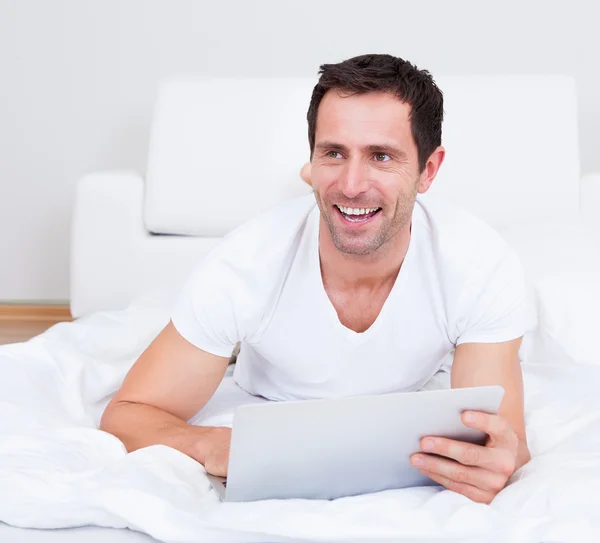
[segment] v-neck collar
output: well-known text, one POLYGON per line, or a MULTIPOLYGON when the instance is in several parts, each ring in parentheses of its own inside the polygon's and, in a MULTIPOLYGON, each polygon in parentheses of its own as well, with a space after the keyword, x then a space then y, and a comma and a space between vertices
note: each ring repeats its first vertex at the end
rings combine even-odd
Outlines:
POLYGON ((393 299, 399 296, 406 287, 411 271, 411 267, 415 251, 416 239, 419 233, 418 217, 417 215, 420 208, 417 201, 412 214, 411 235, 407 252, 395 281, 380 311, 375 320, 368 329, 363 332, 357 332, 345 326, 340 320, 336 310, 328 296, 324 286, 320 265, 319 242, 320 220, 320 210, 318 206, 313 209, 310 219, 311 253, 310 257, 311 265, 311 272, 315 277, 322 305, 332 321, 334 326, 349 340, 356 343, 360 343, 373 335, 390 309, 393 299))

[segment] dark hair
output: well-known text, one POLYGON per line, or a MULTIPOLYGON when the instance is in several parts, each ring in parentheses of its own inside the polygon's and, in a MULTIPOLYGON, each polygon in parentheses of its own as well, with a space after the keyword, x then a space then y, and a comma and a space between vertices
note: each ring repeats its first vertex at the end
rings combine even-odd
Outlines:
POLYGON ((318 106, 325 94, 330 89, 340 90, 345 94, 362 94, 370 92, 387 92, 393 94, 401 101, 411 105, 411 130, 418 152, 419 171, 423 170, 431 153, 441 144, 443 113, 443 95, 428 71, 419 69, 408 61, 386 54, 368 54, 351 58, 336 64, 322 64, 319 71, 320 77, 313 91, 307 115, 310 152, 311 160, 314 150, 318 106))

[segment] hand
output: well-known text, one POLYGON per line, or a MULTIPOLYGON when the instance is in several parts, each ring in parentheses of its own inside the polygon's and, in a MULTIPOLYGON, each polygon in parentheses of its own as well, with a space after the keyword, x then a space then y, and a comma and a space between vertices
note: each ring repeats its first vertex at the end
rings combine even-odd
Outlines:
POLYGON ((205 427, 202 437, 198 443, 198 451, 197 458, 200 463, 204 465, 207 473, 218 476, 226 477, 228 468, 229 457, 231 437, 231 428, 225 427, 205 427))
POLYGON ((519 447, 519 439, 504 417, 480 412, 469 411, 462 414, 462 421, 466 426, 484 431, 490 436, 485 446, 481 446, 440 437, 426 437, 421 440, 421 446, 424 451, 441 456, 446 458, 435 457, 428 454, 417 453, 411 456, 411 464, 433 480, 450 490, 458 492, 475 501, 489 504, 505 486, 508 479, 516 470, 519 447))
POLYGON ((308 184, 311 185, 311 163, 309 162, 302 167, 300 174, 301 178, 308 184))

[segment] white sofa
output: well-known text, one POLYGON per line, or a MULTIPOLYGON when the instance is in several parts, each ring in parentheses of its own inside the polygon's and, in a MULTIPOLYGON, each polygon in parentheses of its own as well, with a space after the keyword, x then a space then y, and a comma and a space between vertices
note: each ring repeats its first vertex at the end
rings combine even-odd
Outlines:
MULTIPOLYGON (((75 318, 98 311, 124 308, 137 296, 158 287, 178 287, 198 260, 226 233, 249 217, 285 199, 311 191, 299 178, 300 166, 309 159, 306 114, 315 78, 215 78, 169 81, 161 87, 155 108, 145 175, 130 171, 93 173, 82 178, 78 184, 72 229, 71 310, 75 318)), ((580 179, 575 81, 565 76, 467 76, 435 78, 445 97, 443 140, 448 156, 431 190, 460 204, 493 225, 519 252, 531 279, 537 279, 562 267, 584 266, 591 233, 600 239, 600 174, 580 179)))

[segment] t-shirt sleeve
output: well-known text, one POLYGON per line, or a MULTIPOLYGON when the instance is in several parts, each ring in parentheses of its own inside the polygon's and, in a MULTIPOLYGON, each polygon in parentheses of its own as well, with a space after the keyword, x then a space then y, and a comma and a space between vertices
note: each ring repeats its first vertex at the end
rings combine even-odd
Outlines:
POLYGON ((178 293, 171 309, 171 320, 179 333, 188 341, 204 351, 223 357, 230 357, 235 346, 239 342, 252 343, 258 339, 270 321, 276 301, 285 281, 287 272, 295 257, 309 214, 317 209, 312 193, 304 197, 290 200, 248 220, 224 236, 193 269, 178 293))
POLYGON ((507 246, 500 258, 474 272, 463 288, 459 304, 456 345, 464 343, 492 343, 508 341, 523 336, 526 332, 535 328, 537 319, 531 293, 526 282, 525 275, 519 257, 511 247, 507 246))
POLYGON ((212 354, 223 357, 231 356, 235 344, 243 339, 246 333, 239 310, 239 304, 247 303, 247 308, 251 308, 251 300, 244 300, 244 282, 230 265, 217 258, 208 258, 200 262, 186 280, 177 296, 171 312, 171 320, 179 333, 188 341, 197 347, 212 354))

